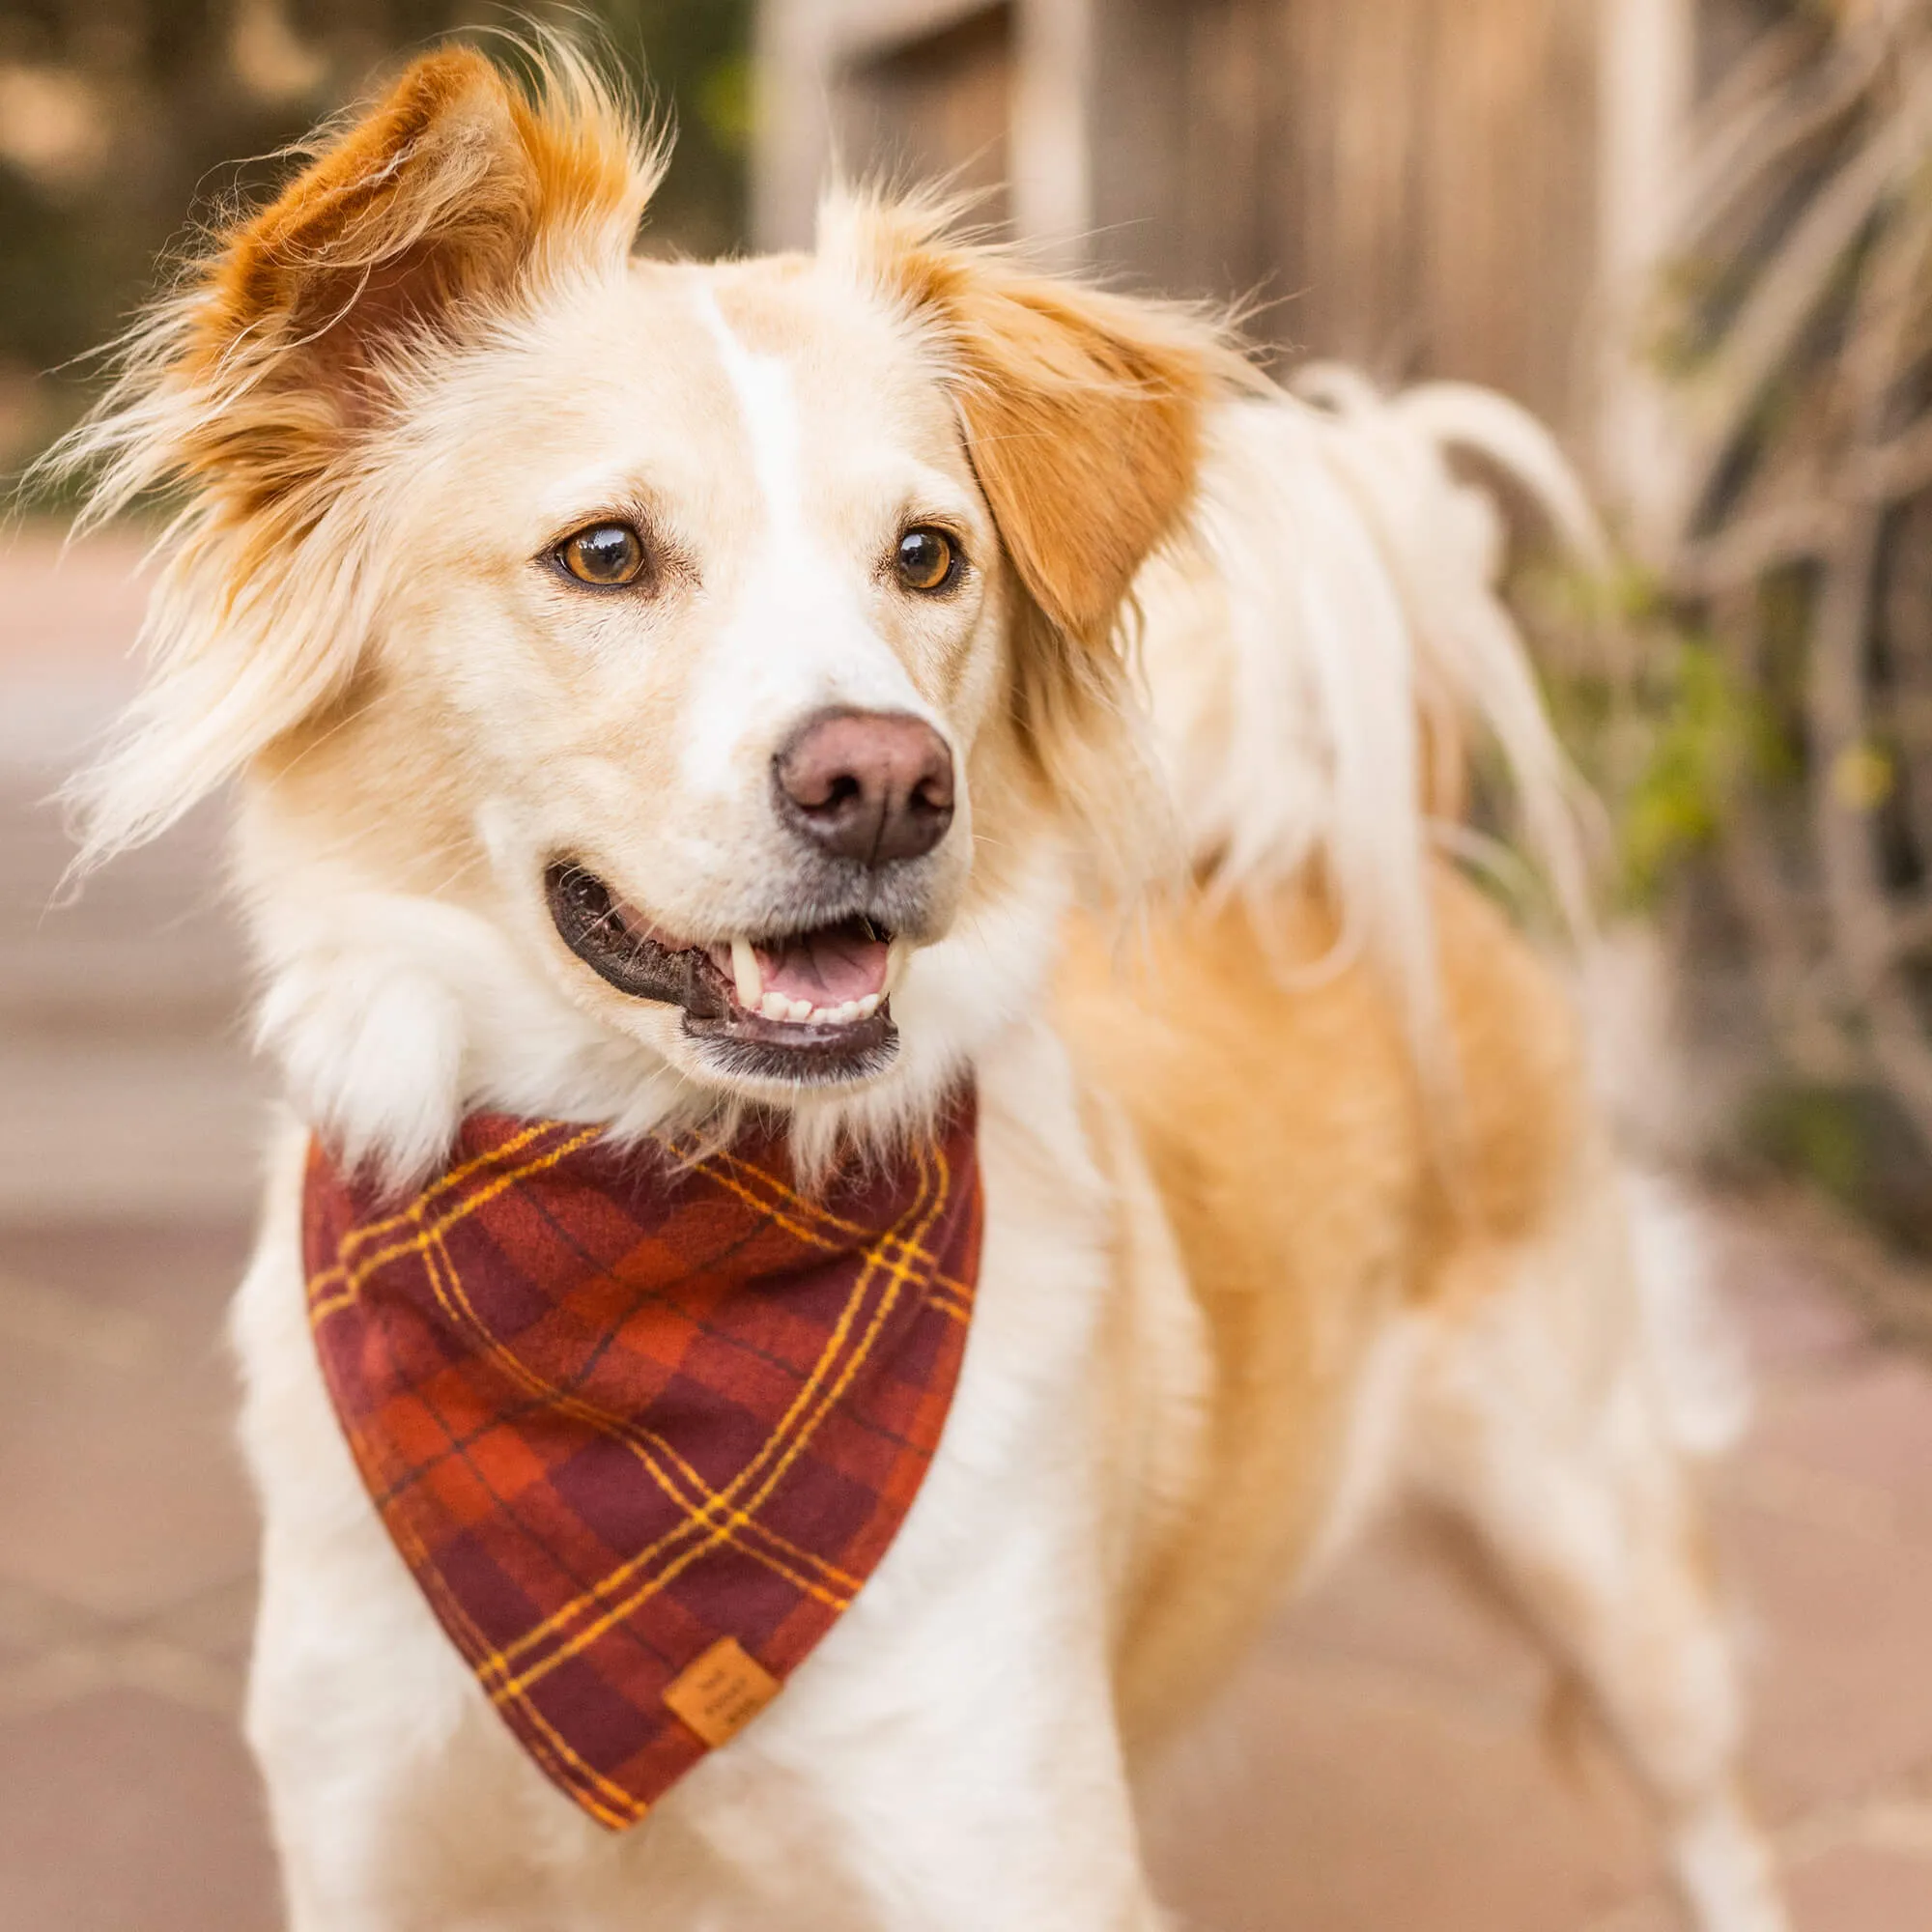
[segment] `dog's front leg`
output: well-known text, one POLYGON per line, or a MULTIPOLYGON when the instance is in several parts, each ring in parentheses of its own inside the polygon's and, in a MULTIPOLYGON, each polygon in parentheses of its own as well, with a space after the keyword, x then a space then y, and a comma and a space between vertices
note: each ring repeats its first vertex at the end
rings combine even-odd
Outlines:
POLYGON ((701 1839, 709 1876, 689 1918, 668 1915, 663 1923, 736 1932, 786 1922, 842 1932, 1151 1932, 1162 1923, 1143 1874, 1096 1627, 1068 1588, 1067 1559, 1044 1513, 959 1571, 927 1569, 915 1548, 896 1552, 861 1602, 759 1722, 673 1791, 639 1842, 639 1896, 669 1901, 678 1867, 696 1871, 699 1861, 674 1856, 675 1839, 701 1839))
POLYGON ((665 1835, 695 1833, 745 1891, 742 1917, 664 1920, 738 1929, 790 1923, 839 1932, 1150 1932, 1163 1923, 1143 1874, 1110 1683, 1104 1459, 1096 1446, 1106 1351, 1097 1342, 1111 1281, 1111 1197, 1091 1165, 1057 1047, 1037 1037, 1020 1065, 981 1069, 981 1151, 987 1215, 978 1303, 962 1378, 940 1451, 896 1543, 849 1611, 764 1715, 660 1806, 665 1835))

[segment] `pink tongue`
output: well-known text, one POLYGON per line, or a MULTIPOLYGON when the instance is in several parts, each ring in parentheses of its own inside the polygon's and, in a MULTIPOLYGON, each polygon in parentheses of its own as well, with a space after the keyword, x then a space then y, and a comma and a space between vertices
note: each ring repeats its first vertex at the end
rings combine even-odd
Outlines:
POLYGON ((775 951, 756 949, 764 988, 821 1008, 834 1007, 884 992, 888 959, 888 943, 842 927, 803 936, 775 951))

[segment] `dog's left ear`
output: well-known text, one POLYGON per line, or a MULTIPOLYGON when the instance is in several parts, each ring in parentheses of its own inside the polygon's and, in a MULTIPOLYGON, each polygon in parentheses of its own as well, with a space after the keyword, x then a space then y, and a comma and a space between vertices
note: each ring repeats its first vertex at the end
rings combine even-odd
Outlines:
POLYGON ((956 394, 970 456, 1016 571, 1041 611, 1063 633, 1089 645, 1104 642, 1141 563, 1183 522, 1195 492, 1207 407, 1215 395, 1253 380, 1248 365, 1229 348, 1222 330, 1193 312, 1028 272, 1002 251, 946 242, 944 210, 917 202, 896 204, 856 197, 827 210, 825 243, 843 251, 934 340, 956 394))

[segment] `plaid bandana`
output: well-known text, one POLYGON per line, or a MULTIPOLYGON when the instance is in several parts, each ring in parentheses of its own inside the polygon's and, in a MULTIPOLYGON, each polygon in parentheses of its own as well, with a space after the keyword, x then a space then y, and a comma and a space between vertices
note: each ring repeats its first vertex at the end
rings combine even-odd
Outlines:
POLYGON ((629 1826, 685 1771, 758 1713, 858 1593, 897 1532, 936 1449, 960 1368, 977 1272, 981 1213, 971 1096, 927 1143, 886 1169, 842 1169, 815 1195, 798 1190, 781 1141, 760 1132, 709 1154, 680 1141, 620 1152, 588 1127, 479 1115, 467 1121, 449 1167, 405 1203, 382 1198, 310 1148, 303 1231, 310 1321, 337 1414, 384 1522, 450 1637, 527 1752, 555 1783, 606 1827, 629 1826))

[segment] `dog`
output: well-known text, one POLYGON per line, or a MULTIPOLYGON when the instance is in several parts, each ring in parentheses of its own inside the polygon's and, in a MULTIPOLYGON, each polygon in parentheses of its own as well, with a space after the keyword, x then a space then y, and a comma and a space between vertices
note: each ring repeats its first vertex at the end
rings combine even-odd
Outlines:
POLYGON ((1499 463, 1561 522, 1588 518, 1547 436, 1501 400, 1442 384, 1385 399, 1336 370, 1276 386, 1210 316, 1035 272, 917 199, 834 191, 812 253, 696 266, 634 253, 663 155, 592 61, 549 45, 522 71, 453 45, 419 57, 367 113, 323 136, 271 203, 233 221, 130 337, 118 383, 66 454, 99 471, 96 516, 161 488, 179 500, 146 630, 152 673, 80 798, 92 866, 238 781, 233 873, 261 968, 260 1028, 290 1102, 232 1329, 244 1375, 243 1438, 266 1523, 247 1732, 265 1776, 295 1932, 809 1927, 1137 1932, 1166 1923, 1136 1847, 1135 1780, 1292 1590, 1396 1495, 1453 1518, 1600 1714, 1654 1803, 1690 1915, 1704 1932, 1772 1932, 1784 1923, 1771 1861, 1738 1787, 1740 1699, 1687 1466, 1701 1425, 1671 1339, 1697 1292, 1694 1240, 1617 1148, 1583 1075, 1587 1028, 1564 974, 1446 857, 1482 746, 1500 745, 1548 875, 1575 888, 1574 802, 1498 581, 1503 525, 1455 451, 1499 463), (389 1534, 326 1383, 304 1296, 305 1179, 318 1150, 391 1202, 440 1181, 467 1118, 580 1124, 612 1148, 777 1132, 804 1187, 926 1138, 965 1085, 983 1205, 971 1331, 937 1448, 877 1567, 772 1700, 619 1831, 570 1803, 504 1723, 389 1534))

